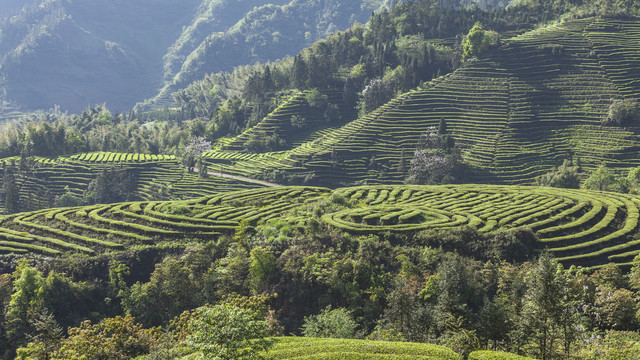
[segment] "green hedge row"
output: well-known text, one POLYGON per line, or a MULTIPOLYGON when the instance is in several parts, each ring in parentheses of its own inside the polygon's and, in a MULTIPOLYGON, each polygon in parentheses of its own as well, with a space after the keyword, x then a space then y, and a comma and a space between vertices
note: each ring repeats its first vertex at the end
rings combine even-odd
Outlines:
POLYGON ((497 351, 475 351, 468 355, 468 360, 535 360, 531 358, 510 353, 503 352, 497 351))
POLYGON ((265 354, 268 359, 278 360, 293 359, 342 359, 346 360, 357 359, 408 359, 457 360, 461 360, 462 356, 447 348, 437 345, 417 343, 356 340, 311 338, 274 338, 275 346, 265 354))

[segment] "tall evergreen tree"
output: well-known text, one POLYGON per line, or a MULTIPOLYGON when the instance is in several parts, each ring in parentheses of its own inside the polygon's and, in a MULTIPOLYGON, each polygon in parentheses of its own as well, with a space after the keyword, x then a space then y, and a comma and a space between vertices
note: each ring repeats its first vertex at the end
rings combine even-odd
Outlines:
POLYGON ((9 214, 15 213, 19 211, 19 188, 16 182, 16 180, 13 167, 8 167, 5 171, 3 179, 3 186, 2 188, 5 199, 5 212, 9 214))
POLYGON ((297 55, 294 59, 293 69, 291 73, 291 82, 293 87, 298 89, 302 89, 306 88, 307 81, 309 77, 308 76, 308 68, 303 56, 297 55))

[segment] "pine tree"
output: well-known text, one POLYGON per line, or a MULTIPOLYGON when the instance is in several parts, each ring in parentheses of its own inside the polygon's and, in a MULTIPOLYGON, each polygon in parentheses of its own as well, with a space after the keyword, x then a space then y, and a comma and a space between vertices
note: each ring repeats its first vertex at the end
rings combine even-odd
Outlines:
POLYGON ((438 134, 441 135, 447 135, 447 127, 446 120, 443 118, 441 118, 439 123, 438 130, 438 134))
POLYGON ((300 54, 294 58, 293 70, 291 74, 291 82, 293 87, 298 89, 302 89, 306 88, 308 77, 308 72, 307 65, 304 59, 300 54))
POLYGON ((3 192, 5 199, 5 212, 9 214, 15 213, 19 211, 19 189, 15 177, 13 168, 10 167, 6 169, 3 179, 3 192))

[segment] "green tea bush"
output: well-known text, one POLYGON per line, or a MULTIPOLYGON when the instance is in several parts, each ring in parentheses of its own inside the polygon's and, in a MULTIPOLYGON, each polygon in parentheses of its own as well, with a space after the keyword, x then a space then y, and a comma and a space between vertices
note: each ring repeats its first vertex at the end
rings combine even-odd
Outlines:
POLYGON ((375 360, 382 359, 405 360, 413 359, 420 360, 463 360, 461 355, 446 347, 430 344, 416 343, 361 340, 284 337, 282 338, 274 338, 275 343, 272 349, 265 353, 267 359, 275 360, 296 359, 306 359, 375 360))
POLYGON ((473 352, 469 355, 468 360, 535 360, 532 358, 504 352, 496 351, 488 351, 477 351, 473 352))

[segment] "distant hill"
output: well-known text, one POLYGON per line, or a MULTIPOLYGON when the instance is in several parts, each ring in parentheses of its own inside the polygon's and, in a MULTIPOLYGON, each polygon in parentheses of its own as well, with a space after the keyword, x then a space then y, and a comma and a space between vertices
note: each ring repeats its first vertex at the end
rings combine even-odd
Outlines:
POLYGON ((389 7, 402 0, 353 1, 335 0, 320 1, 300 0, 242 0, 238 1, 216 0, 206 0, 200 7, 193 20, 169 49, 164 59, 164 87, 150 103, 158 105, 170 99, 171 92, 179 89, 209 73, 233 70, 234 66, 278 59, 288 55, 292 56, 315 41, 336 31, 345 29, 355 22, 367 22, 372 12, 389 7))
POLYGON ((3 36, 0 45, 0 71, 6 99, 25 110, 50 108, 57 104, 64 110, 79 112, 89 104, 106 103, 116 110, 124 111, 134 104, 136 99, 153 94, 154 89, 161 85, 162 56, 175 38, 180 35, 182 26, 188 22, 201 0, 178 1, 174 0, 107 0, 78 1, 55 0, 43 2, 41 6, 28 8, 18 16, 4 21, 0 26, 3 36))
MULTIPOLYGON (((113 111, 128 111, 136 102, 155 96, 161 88, 159 105, 164 105, 169 98, 171 90, 202 77, 207 73, 233 69, 234 66, 272 60, 295 54, 318 39, 338 29, 346 28, 356 21, 366 22, 372 12, 395 1, 361 1, 261 0, 255 1, 207 0, 98 0, 84 1, 55 0, 31 2, 16 16, 0 21, 0 115, 9 111, 42 109, 47 110, 58 104, 63 111, 79 112, 88 105, 105 103, 113 111)), ((0 10, 0 16, 16 13, 22 3, 10 0, 7 6, 0 10)))
POLYGON ((23 7, 32 2, 29 0, 3 0, 2 5, 0 8, 0 18, 7 16, 11 16, 17 14, 23 7))

